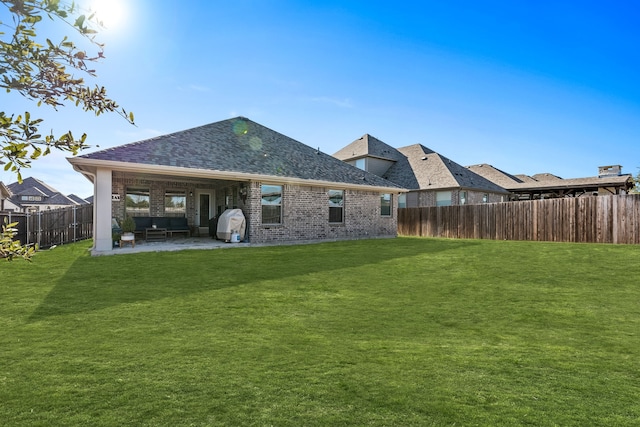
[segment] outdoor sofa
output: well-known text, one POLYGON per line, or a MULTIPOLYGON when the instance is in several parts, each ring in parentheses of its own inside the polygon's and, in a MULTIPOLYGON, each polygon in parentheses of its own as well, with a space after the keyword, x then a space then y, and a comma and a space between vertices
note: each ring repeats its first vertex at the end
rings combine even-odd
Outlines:
POLYGON ((175 233, 183 233, 190 237, 190 229, 186 217, 160 217, 134 216, 133 219, 135 221, 136 225, 135 233, 144 235, 147 229, 151 228, 166 229, 167 235, 171 236, 175 233))

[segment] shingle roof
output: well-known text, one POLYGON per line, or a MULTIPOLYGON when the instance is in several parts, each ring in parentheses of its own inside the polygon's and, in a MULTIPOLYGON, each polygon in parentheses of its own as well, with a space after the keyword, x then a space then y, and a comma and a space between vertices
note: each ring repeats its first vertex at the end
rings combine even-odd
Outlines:
POLYGON ((28 205, 73 205, 77 204, 75 201, 62 194, 52 187, 40 180, 32 177, 28 177, 23 180, 22 183, 16 182, 8 185, 8 189, 12 192, 12 202, 20 206, 25 205, 21 201, 22 196, 38 196, 43 197, 43 200, 29 201, 28 205))
POLYGON ((22 183, 16 182, 9 184, 8 188, 12 191, 13 194, 36 195, 40 195, 51 196, 56 193, 58 193, 58 191, 52 187, 51 187, 40 180, 32 177, 28 177, 23 179, 22 183), (37 189, 38 191, 34 193, 32 189, 37 189))
POLYGON ((79 205, 88 204, 90 203, 86 200, 74 194, 69 194, 71 195, 65 196, 67 197, 79 205))
POLYGON ((367 133, 361 137, 332 155, 335 157, 344 161, 367 156, 376 157, 389 160, 398 160, 402 155, 394 148, 367 133))
POLYGON ((507 193, 504 189, 498 185, 424 146, 419 143, 405 147, 399 148, 398 152, 404 155, 404 159, 399 161, 388 170, 383 177, 411 189, 462 188, 484 190, 492 192, 507 193))
POLYGON ((517 183, 525 182, 517 176, 515 176, 496 168, 491 165, 487 164, 479 164, 466 167, 469 168, 468 169, 477 174, 484 177, 489 180, 504 188, 507 188, 517 183))
POLYGON ((542 173, 531 176, 521 174, 515 175, 511 175, 487 164, 469 166, 468 168, 508 190, 513 191, 542 190, 580 188, 600 188, 610 186, 630 186, 631 175, 609 175, 598 177, 591 177, 568 179, 563 179, 555 175, 548 173, 542 173))
POLYGON ((124 162, 134 164, 155 165, 214 171, 224 171, 269 176, 383 187, 398 188, 398 186, 375 175, 362 171, 331 156, 243 117, 237 117, 182 131, 79 156, 76 158, 85 159, 124 162))

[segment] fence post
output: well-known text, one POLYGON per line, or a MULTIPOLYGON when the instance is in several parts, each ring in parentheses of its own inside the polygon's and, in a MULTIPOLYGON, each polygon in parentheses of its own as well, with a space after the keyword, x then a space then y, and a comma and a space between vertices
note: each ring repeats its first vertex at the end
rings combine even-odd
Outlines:
POLYGON ((77 220, 77 206, 74 205, 73 208, 73 242, 77 241, 76 240, 76 236, 77 220))

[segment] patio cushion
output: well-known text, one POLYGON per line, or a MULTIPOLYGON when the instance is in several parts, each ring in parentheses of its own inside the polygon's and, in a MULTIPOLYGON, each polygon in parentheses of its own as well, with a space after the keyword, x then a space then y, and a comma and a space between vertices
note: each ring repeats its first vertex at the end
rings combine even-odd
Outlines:
POLYGON ((136 226, 136 232, 144 232, 146 228, 151 228, 152 226, 152 218, 150 217, 133 217, 134 222, 135 220, 136 226))
POLYGON ((158 228, 162 228, 169 229, 170 223, 170 218, 166 217, 153 217, 152 220, 152 224, 153 224, 158 228))
POLYGON ((188 225, 187 218, 183 217, 171 217, 170 220, 170 224, 169 229, 173 231, 181 230, 188 231, 189 231, 189 227, 188 225))

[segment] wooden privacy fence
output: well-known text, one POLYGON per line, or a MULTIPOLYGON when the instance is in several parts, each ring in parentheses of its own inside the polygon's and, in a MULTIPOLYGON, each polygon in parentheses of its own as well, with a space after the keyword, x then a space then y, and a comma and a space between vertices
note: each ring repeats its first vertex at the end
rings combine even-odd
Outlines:
POLYGON ((640 195, 612 195, 511 202, 490 204, 413 208, 398 209, 398 231, 399 235, 414 236, 479 239, 544 241, 598 243, 640 244, 640 195))
POLYGON ((24 244, 37 244, 42 248, 48 248, 57 245, 65 244, 91 238, 93 230, 93 204, 72 206, 65 208, 28 213, 0 213, 0 221, 4 222, 5 217, 10 222, 18 222, 18 234, 14 237, 24 244))

